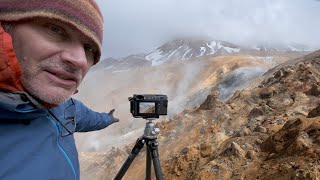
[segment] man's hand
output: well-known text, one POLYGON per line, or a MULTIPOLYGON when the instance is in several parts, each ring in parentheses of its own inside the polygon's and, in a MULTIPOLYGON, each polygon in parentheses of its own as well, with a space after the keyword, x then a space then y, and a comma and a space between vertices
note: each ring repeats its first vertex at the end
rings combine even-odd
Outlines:
POLYGON ((120 122, 119 121, 119 119, 114 117, 113 114, 115 110, 116 109, 112 109, 108 114, 111 118, 112 123, 120 122))

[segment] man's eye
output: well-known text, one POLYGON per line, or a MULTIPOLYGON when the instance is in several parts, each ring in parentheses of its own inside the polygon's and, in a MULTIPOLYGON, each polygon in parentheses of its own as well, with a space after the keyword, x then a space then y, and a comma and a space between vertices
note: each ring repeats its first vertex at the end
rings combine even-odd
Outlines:
POLYGON ((64 32, 63 28, 60 27, 52 24, 50 24, 49 23, 48 28, 55 33, 59 34, 64 36, 65 34, 65 30, 64 32))
POLYGON ((97 51, 98 52, 97 48, 96 48, 93 46, 89 44, 84 44, 84 50, 85 50, 88 61, 93 62, 94 62, 97 51))
POLYGON ((95 54, 97 51, 92 45, 88 44, 84 44, 84 47, 85 51, 95 54))

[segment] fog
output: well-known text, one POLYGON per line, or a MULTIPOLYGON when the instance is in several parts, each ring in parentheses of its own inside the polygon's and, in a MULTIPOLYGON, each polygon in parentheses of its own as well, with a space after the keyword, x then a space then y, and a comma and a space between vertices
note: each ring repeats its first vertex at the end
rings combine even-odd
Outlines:
POLYGON ((156 66, 150 66, 142 67, 125 71, 112 71, 109 69, 102 69, 94 71, 88 74, 82 83, 75 97, 80 100, 91 109, 100 112, 107 112, 112 109, 116 109, 114 116, 120 119, 120 122, 112 125, 100 131, 85 133, 77 133, 76 138, 77 146, 80 151, 107 151, 114 147, 122 147, 130 143, 135 142, 136 138, 140 137, 143 133, 146 121, 141 118, 133 118, 130 112, 130 105, 128 98, 135 94, 164 94, 168 96, 168 115, 156 120, 156 122, 164 120, 173 120, 176 113, 182 112, 186 109, 192 110, 199 106, 214 89, 220 90, 220 98, 224 99, 228 97, 236 90, 241 89, 251 80, 266 71, 269 64, 259 57, 245 56, 220 56, 210 59, 197 59, 186 61, 178 61, 170 63, 166 63, 156 66), (221 86, 217 87, 218 83, 221 86))
MULTIPOLYGON (((112 109, 116 109, 114 115, 121 121, 103 130, 89 133, 79 133, 76 135, 77 145, 80 151, 106 151, 114 147, 121 147, 131 142, 135 142, 136 138, 140 137, 143 133, 143 129, 147 121, 141 118, 133 118, 130 112, 130 106, 128 98, 135 94, 164 94, 168 96, 169 105, 168 106, 168 115, 155 120, 156 123, 164 118, 170 118, 175 114, 184 110, 186 106, 187 99, 202 87, 199 86, 203 80, 201 80, 201 73, 205 68, 207 64, 201 61, 190 62, 174 64, 165 64, 154 67, 148 67, 137 70, 131 70, 119 72, 113 72, 100 70, 89 73, 83 81, 75 98, 79 99, 86 105, 96 111, 101 112, 107 112, 112 109)), ((195 107, 194 102, 189 106, 195 107)))
POLYGON ((247 83, 266 72, 268 70, 267 68, 257 67, 242 67, 235 70, 226 76, 222 81, 218 88, 219 88, 219 98, 224 100, 225 99, 232 95, 235 91, 239 89, 243 89, 247 84, 247 83))
POLYGON ((307 45, 316 48, 320 47, 320 37, 317 32, 320 32, 320 22, 318 19, 320 16, 320 2, 313 0, 222 0, 137 0, 119 0, 115 1, 107 0, 96 0, 101 7, 105 22, 105 28, 103 46, 103 58, 110 57, 123 57, 130 54, 142 52, 147 53, 153 50, 163 43, 174 38, 189 36, 193 36, 210 37, 215 39, 228 41, 242 45, 250 45, 260 43, 295 43, 307 45))
MULTIPOLYGON (((140 52, 150 52, 165 42, 174 38, 190 36, 210 37, 216 39, 244 45, 251 45, 257 43, 299 43, 315 47, 319 46, 320 38, 317 34, 320 30, 320 21, 316 20, 319 16, 320 2, 308 0, 267 0, 244 0, 240 1, 230 0, 221 1, 211 0, 144 0, 128 1, 124 0, 110 1, 99 0, 105 19, 105 28, 103 48, 103 58, 110 57, 121 57, 140 52)), ((247 58, 231 58, 228 66, 223 66, 222 59, 220 64, 209 63, 216 61, 197 61, 183 62, 176 64, 165 64, 154 67, 148 67, 137 70, 117 71, 104 70, 88 73, 76 96, 89 107, 102 113, 116 108, 115 116, 121 121, 101 131, 82 134, 77 134, 77 146, 80 151, 106 151, 113 147, 120 147, 136 140, 136 138, 142 135, 146 121, 142 119, 133 119, 129 111, 128 97, 134 94, 167 94, 169 100, 168 117, 187 108, 192 109, 203 102, 212 89, 215 81, 223 81, 219 87, 220 98, 224 99, 240 88, 249 80, 268 70, 260 67, 252 67, 259 63, 248 66, 249 61, 240 65, 238 69, 223 78, 228 69, 232 68, 234 63, 249 59, 247 58)))

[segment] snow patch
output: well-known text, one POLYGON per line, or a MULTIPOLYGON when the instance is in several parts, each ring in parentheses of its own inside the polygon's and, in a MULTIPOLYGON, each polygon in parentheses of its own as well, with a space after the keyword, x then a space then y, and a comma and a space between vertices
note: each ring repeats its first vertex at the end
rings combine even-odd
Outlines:
POLYGON ((162 55, 162 50, 161 52, 158 48, 158 50, 150 54, 145 57, 146 59, 147 60, 152 62, 152 66, 156 66, 161 64, 165 61, 163 61, 164 57, 164 55, 162 55))
POLYGON ((288 46, 291 51, 301 51, 301 50, 290 45, 288 46))
POLYGON ((196 57, 198 57, 203 56, 206 51, 206 48, 204 47, 200 47, 200 50, 201 54, 196 57))
POLYGON ((175 53, 179 50, 177 49, 175 50, 171 53, 169 55, 167 58, 170 59, 173 55, 174 57, 175 53))
POLYGON ((217 51, 213 48, 215 48, 217 44, 216 41, 212 41, 214 42, 211 42, 211 44, 207 43, 207 45, 211 50, 210 54, 215 54, 216 52, 217 51))
POLYGON ((192 49, 189 48, 184 54, 182 58, 183 59, 189 59, 187 58, 186 57, 186 56, 192 49))
POLYGON ((158 50, 150 54, 145 57, 146 59, 147 60, 152 61, 156 61, 162 58, 163 57, 162 52, 163 51, 158 50))
POLYGON ((220 42, 219 43, 218 42, 216 46, 219 48, 217 49, 221 49, 223 47, 220 42))
POLYGON ((224 47, 224 49, 229 53, 238 52, 241 50, 238 48, 224 47))

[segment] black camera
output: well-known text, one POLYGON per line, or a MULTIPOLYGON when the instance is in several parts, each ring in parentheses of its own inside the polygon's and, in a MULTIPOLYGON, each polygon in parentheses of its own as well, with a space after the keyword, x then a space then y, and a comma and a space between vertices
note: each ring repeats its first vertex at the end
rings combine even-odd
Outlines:
POLYGON ((133 97, 129 97, 130 105, 130 110, 134 118, 143 118, 145 119, 150 118, 159 118, 159 115, 167 115, 167 112, 168 100, 166 95, 156 94, 142 94, 140 95, 134 94, 133 97))

